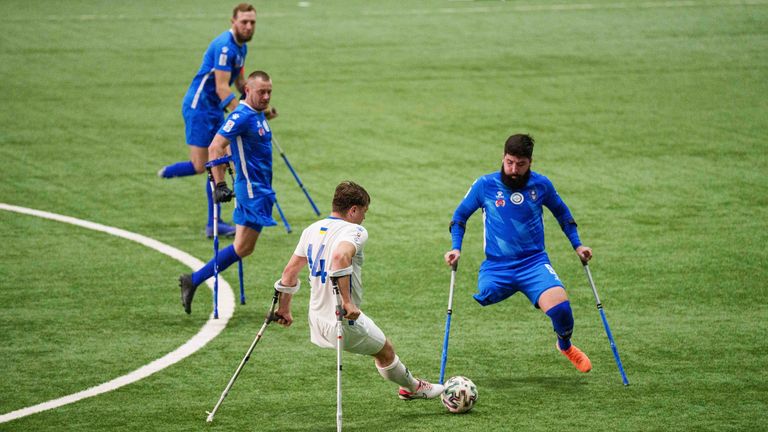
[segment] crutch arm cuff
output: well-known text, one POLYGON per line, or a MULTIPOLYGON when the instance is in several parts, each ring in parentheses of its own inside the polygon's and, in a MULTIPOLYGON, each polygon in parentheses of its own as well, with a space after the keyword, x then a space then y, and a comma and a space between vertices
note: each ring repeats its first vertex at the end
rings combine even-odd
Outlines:
POLYGON ((206 162, 205 167, 207 168, 211 168, 220 165, 228 164, 231 160, 231 156, 227 155, 220 158, 219 158, 206 162))
POLYGON ((350 266, 340 269, 333 270, 328 274, 332 278, 337 278, 350 275, 353 273, 353 267, 351 264, 350 266))
POLYGON ((294 286, 288 286, 282 285, 281 280, 282 279, 278 279, 274 284, 274 288, 278 291, 282 293, 290 294, 294 294, 299 291, 301 284, 300 280, 297 280, 297 284, 294 286))

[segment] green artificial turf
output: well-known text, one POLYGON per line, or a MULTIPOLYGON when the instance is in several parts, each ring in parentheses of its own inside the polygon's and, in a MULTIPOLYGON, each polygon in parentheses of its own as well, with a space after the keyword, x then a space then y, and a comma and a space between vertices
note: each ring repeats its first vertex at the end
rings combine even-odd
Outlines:
MULTIPOLYGON (((344 430, 370 431, 517 430, 666 431, 763 431, 768 407, 765 320, 768 316, 768 143, 768 2, 727 0, 649 2, 587 1, 324 1, 259 1, 256 35, 249 45, 246 70, 264 69, 274 77, 273 104, 281 114, 270 126, 318 206, 327 214, 335 184, 347 178, 366 186, 373 199, 365 224, 370 236, 366 249, 364 311, 377 321, 414 375, 438 379, 450 274, 441 257, 451 245, 447 229, 452 212, 474 179, 499 168, 503 143, 510 133, 529 132, 537 139, 533 169, 549 176, 577 219, 582 240, 596 253, 590 266, 631 385, 624 388, 582 267, 550 213, 545 214, 548 252, 569 293, 576 320, 574 342, 592 358, 593 372, 581 375, 556 351, 550 321, 521 295, 483 309, 471 299, 483 254, 481 215, 470 219, 457 279, 447 375, 467 375, 478 385, 479 401, 468 415, 451 415, 436 401, 401 402, 395 385, 380 378, 370 358, 344 355, 344 430)), ((183 2, 23 1, 0 2, 0 202, 86 219, 149 236, 207 261, 213 252, 205 236, 204 177, 161 180, 155 174, 160 167, 187 158, 180 102, 210 40, 228 28, 232 2, 183 2)), ((211 292, 201 289, 189 317, 181 309, 176 279, 186 266, 136 243, 69 225, 0 210, 0 414, 68 395, 127 373, 177 348, 199 331, 210 313, 211 292)), ((204 421, 261 325, 272 289, 303 230, 316 216, 277 154, 273 184, 294 232, 287 235, 282 227, 266 228, 245 268, 248 303, 238 307, 224 332, 194 355, 137 383, 63 407, 0 424, 1 431, 187 431, 192 430, 335 431, 335 353, 310 344, 306 320, 308 288, 296 296, 293 328, 270 326, 211 426, 204 421)), ((236 288, 236 268, 223 275, 236 288)))

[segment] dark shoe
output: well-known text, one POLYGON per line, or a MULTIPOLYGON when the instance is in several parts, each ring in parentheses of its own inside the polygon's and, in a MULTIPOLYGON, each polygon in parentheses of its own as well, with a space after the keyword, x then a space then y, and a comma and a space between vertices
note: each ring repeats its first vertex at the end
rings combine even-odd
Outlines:
POLYGON ((179 278, 179 284, 181 291, 181 301, 185 311, 187 314, 191 314, 191 305, 196 289, 192 281, 192 274, 182 274, 179 278))

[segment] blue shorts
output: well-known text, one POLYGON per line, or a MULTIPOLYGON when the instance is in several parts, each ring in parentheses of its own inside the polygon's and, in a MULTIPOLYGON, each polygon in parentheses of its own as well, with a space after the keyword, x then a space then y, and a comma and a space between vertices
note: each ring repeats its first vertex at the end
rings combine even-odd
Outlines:
POLYGON ((245 226, 260 232, 264 226, 274 226, 278 224, 272 217, 272 208, 275 201, 275 197, 274 193, 269 195, 255 195, 254 198, 248 198, 247 192, 245 192, 245 187, 240 188, 237 184, 235 187, 236 203, 232 219, 235 224, 245 226))
POLYGON ((206 148, 209 146, 222 123, 224 119, 222 110, 215 110, 217 111, 203 109, 199 105, 197 109, 193 109, 184 104, 182 108, 182 113, 185 124, 186 141, 188 145, 206 148))
POLYGON ((502 261, 486 260, 481 264, 478 280, 478 292, 473 297, 483 306, 497 303, 509 297, 519 291, 526 295, 532 304, 538 308, 538 299, 543 292, 550 288, 563 285, 550 263, 547 252, 541 252, 523 260, 514 262, 506 260, 502 261))

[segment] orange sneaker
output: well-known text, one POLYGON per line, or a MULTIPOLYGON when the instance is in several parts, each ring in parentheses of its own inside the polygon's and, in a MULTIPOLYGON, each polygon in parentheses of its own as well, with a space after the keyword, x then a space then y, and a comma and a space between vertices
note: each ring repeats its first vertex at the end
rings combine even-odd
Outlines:
POLYGON ((560 350, 559 346, 556 342, 556 348, 571 361, 576 368, 581 372, 585 373, 589 372, 592 368, 591 362, 585 353, 572 344, 566 351, 560 350))

